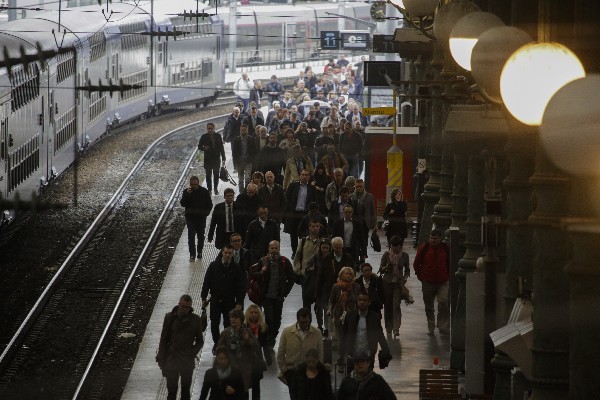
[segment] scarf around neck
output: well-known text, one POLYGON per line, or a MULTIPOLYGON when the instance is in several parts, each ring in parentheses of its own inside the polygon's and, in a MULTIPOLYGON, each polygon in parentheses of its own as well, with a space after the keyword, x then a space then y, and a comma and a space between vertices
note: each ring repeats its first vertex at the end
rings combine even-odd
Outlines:
POLYGON ((346 310, 349 297, 351 290, 353 287, 354 283, 353 281, 347 282, 342 281, 344 280, 338 279, 336 284, 339 288, 340 286, 341 292, 340 297, 338 303, 341 307, 342 310, 346 310))
POLYGON ((221 380, 225 379, 229 377, 231 373, 231 363, 227 368, 223 370, 224 369, 216 368, 217 375, 218 373, 219 380, 221 380))

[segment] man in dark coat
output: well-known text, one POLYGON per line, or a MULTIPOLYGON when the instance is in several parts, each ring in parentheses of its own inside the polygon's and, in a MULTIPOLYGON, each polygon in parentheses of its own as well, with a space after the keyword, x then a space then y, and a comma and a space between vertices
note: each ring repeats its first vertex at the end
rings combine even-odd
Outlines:
POLYGON ((281 185, 275 183, 275 175, 270 171, 265 172, 265 184, 260 187, 258 191, 259 201, 268 208, 270 217, 272 219, 279 225, 283 221, 283 216, 286 206, 286 202, 285 191, 281 185))
POLYGON ((283 86, 278 80, 276 75, 272 75, 271 80, 267 85, 265 90, 268 96, 269 104, 269 108, 274 101, 279 101, 280 96, 284 94, 283 86))
POLYGON ((240 135, 233 140, 231 146, 233 163, 234 167, 238 174, 238 184, 241 192, 243 192, 246 187, 251 180, 251 174, 253 170, 253 165, 252 164, 256 156, 257 150, 254 138, 249 136, 248 126, 246 124, 242 124, 240 128, 240 135))
MULTIPOLYGON (((344 208, 346 205, 355 206, 350 196, 350 191, 347 186, 340 187, 338 192, 339 196, 330 202, 329 206, 328 221, 330 231, 333 231, 336 222, 344 218, 344 208)), ((346 247, 350 247, 350 243, 346 243, 346 247)))
POLYGON ((301 220, 308 212, 310 203, 316 201, 316 195, 314 187, 308 184, 309 176, 309 171, 305 169, 300 174, 300 181, 292 182, 288 187, 286 193, 287 205, 285 219, 284 231, 290 235, 292 251, 292 258, 294 258, 298 244, 298 226, 301 220))
POLYGON ((279 184, 283 184, 283 177, 282 172, 285 165, 285 150, 281 149, 277 144, 277 136, 275 132, 271 132, 269 135, 269 139, 268 144, 261 149, 258 157, 257 158, 259 165, 254 169, 261 171, 264 175, 267 171, 271 171, 275 176, 275 182, 279 184))
POLYGON ((249 115, 245 116, 244 121, 241 123, 248 127, 248 135, 253 138, 257 136, 258 134, 256 131, 257 126, 263 126, 265 123, 263 115, 259 115, 257 107, 250 107, 250 111, 249 115))
POLYGON ((230 237, 232 233, 237 232, 237 228, 242 223, 239 210, 234 201, 234 197, 235 193, 233 189, 227 188, 224 192, 225 201, 216 205, 214 208, 209 229, 208 240, 209 243, 213 241, 213 236, 215 239, 215 247, 218 249, 222 249, 224 245, 229 243, 230 237))
POLYGON ((192 377, 195 366, 195 358, 204 345, 200 316, 193 314, 192 299, 189 295, 185 294, 180 297, 179 304, 173 310, 165 315, 160 339, 157 360, 167 380, 168 400, 173 400, 177 399, 178 383, 181 376, 181 399, 189 400, 192 377))
POLYGON ((223 137, 226 142, 232 142, 235 137, 239 136, 240 132, 240 128, 243 120, 243 116, 241 114, 241 109, 238 107, 234 107, 232 114, 228 118, 225 124, 223 131, 223 137))
POLYGON ((199 140, 198 149, 204 153, 204 166, 206 174, 207 189, 212 192, 214 186, 214 193, 218 196, 219 171, 221 163, 226 161, 224 147, 221 135, 215 132, 215 127, 214 123, 210 122, 207 125, 207 133, 203 134, 199 140))
POLYGON ((268 217, 268 209, 265 205, 258 206, 258 218, 254 219, 248 226, 246 236, 245 247, 251 251, 255 260, 257 260, 268 254, 269 243, 274 240, 280 242, 280 232, 278 224, 268 217))
POLYGON ((369 308, 381 315, 384 303, 384 295, 383 282, 381 278, 373 274, 372 267, 369 263, 365 263, 360 266, 362 276, 356 277, 355 281, 359 286, 362 293, 368 294, 370 303, 369 308))
POLYGON ((352 255, 354 260, 359 264, 362 262, 362 258, 363 250, 366 246, 366 242, 364 240, 363 227, 362 223, 354 219, 353 218, 353 206, 347 203, 343 208, 344 218, 336 221, 333 226, 332 232, 333 236, 338 236, 344 238, 344 251, 352 255))
POLYGON ((257 186, 253 183, 248 183, 246 192, 238 194, 235 202, 238 207, 240 222, 236 228, 238 230, 243 233, 242 235, 245 240, 246 237, 246 232, 250 223, 256 218, 257 212, 259 205, 259 198, 257 193, 258 191, 257 186))
POLYGON ((280 245, 278 241, 272 241, 269 245, 269 254, 261 259, 260 264, 260 269, 253 272, 255 277, 262 277, 262 303, 264 308, 265 322, 269 328, 267 341, 270 347, 274 347, 280 327, 283 308, 283 303, 285 299, 289 294, 296 280, 292 265, 288 259, 280 255, 280 245))
POLYGON ((381 375, 376 373, 370 368, 369 357, 366 353, 357 353, 353 360, 353 365, 354 369, 351 374, 345 377, 341 382, 337 397, 337 400, 369 400, 373 399, 386 400, 397 400, 396 396, 388 384, 381 375))
POLYGON ((188 231, 188 245, 190 256, 190 262, 194 262, 196 257, 201 260, 204 244, 206 223, 206 219, 213 206, 212 200, 208 190, 200 186, 199 178, 193 175, 190 179, 190 187, 184 190, 180 203, 185 209, 186 224, 188 231), (197 235, 198 241, 197 246, 195 240, 197 235))
POLYGON ((246 281, 240 266, 232 261, 233 254, 233 250, 229 244, 223 247, 222 258, 213 261, 206 270, 201 292, 201 296, 204 307, 208 304, 207 299, 210 293, 210 321, 212 338, 215 344, 218 342, 220 332, 220 321, 222 314, 224 329, 230 325, 229 318, 229 312, 234 308, 242 310, 243 306, 246 289, 246 281))

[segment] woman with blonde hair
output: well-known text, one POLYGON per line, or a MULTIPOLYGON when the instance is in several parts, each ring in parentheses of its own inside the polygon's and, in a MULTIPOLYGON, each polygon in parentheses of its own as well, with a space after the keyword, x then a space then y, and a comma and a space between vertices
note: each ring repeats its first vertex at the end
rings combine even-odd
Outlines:
POLYGON ((260 307, 255 304, 250 304, 244 312, 244 324, 257 339, 259 344, 252 368, 252 383, 251 387, 252 391, 252 400, 256 400, 260 399, 260 380, 264 377, 263 373, 272 362, 272 355, 267 340, 268 328, 265 322, 265 319, 260 307), (264 360, 263 357, 263 350, 264 351, 264 360))
MULTIPOLYGON (((327 315, 333 319, 333 324, 329 325, 334 329, 334 335, 338 342, 338 346, 345 341, 341 327, 347 313, 349 311, 355 310, 359 293, 360 293, 360 286, 355 281, 355 273, 353 267, 345 266, 339 271, 337 282, 332 286, 328 308, 327 315)), ((337 365, 345 365, 345 361, 341 355, 337 365)))

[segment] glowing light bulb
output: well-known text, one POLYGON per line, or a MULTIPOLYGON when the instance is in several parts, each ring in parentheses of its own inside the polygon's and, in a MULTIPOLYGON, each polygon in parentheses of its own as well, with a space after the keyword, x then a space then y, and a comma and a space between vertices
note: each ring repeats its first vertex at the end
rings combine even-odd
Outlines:
POLYGON ((500 92, 504 103, 511 114, 518 120, 528 125, 540 126, 544 111, 549 100, 561 87, 574 80, 585 76, 585 72, 581 63, 574 53, 564 46, 558 43, 532 43, 521 47, 509 57, 503 68, 500 79, 500 92))
POLYGON ((454 60, 463 68, 469 71, 471 70, 471 57, 474 47, 483 33, 492 28, 505 25, 496 15, 485 12, 477 11, 469 13, 458 20, 452 29, 449 40, 449 47, 454 60))

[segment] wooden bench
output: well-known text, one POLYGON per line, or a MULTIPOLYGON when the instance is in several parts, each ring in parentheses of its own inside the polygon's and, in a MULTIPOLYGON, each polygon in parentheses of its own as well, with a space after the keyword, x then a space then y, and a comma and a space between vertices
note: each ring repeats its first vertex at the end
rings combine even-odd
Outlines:
POLYGON ((419 399, 424 400, 432 400, 445 399, 458 400, 462 398, 458 391, 458 371, 450 369, 421 369, 419 372, 419 399))

